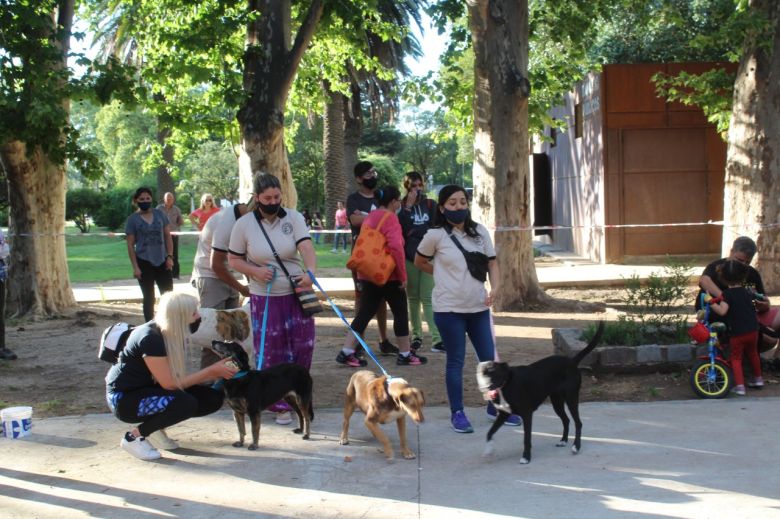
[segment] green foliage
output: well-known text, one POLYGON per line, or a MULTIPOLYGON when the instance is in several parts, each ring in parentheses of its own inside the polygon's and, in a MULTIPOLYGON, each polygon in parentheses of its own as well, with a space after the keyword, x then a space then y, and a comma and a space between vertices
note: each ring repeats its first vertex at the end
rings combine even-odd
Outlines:
POLYGON ((106 171, 105 176, 108 186, 135 187, 146 184, 156 185, 155 167, 160 163, 149 159, 156 142, 157 123, 152 115, 140 108, 127 109, 121 102, 116 101, 101 108, 95 116, 95 137, 102 150, 101 155, 105 157, 104 163, 106 171))
POLYGON ((658 73, 652 79, 656 85, 658 95, 672 101, 677 101, 689 106, 696 106, 702 109, 709 122, 715 125, 718 131, 725 140, 732 112, 732 102, 735 74, 729 72, 722 68, 717 68, 700 74, 681 72, 675 76, 658 73))
POLYGON ((185 157, 181 166, 182 180, 179 185, 180 190, 192 196, 198 206, 201 194, 210 193, 218 200, 228 200, 235 204, 238 191, 238 165, 237 156, 228 142, 207 141, 200 144, 185 157))
POLYGON ((89 233, 90 225, 90 219, 98 210, 102 204, 101 194, 91 189, 85 188, 68 190, 66 197, 66 208, 65 215, 66 219, 73 221, 82 233, 89 233))
POLYGON ((644 326, 649 324, 659 326, 685 322, 686 317, 676 312, 680 300, 684 297, 690 279, 691 271, 690 265, 683 263, 669 262, 664 268, 660 275, 654 272, 649 275, 646 282, 642 282, 636 274, 626 280, 626 286, 623 297, 626 308, 627 319, 639 323, 644 326))
POLYGON ((0 0, 0 40, 2 44, 0 55, 0 144, 15 140, 25 142, 29 150, 39 147, 52 162, 62 164, 69 158, 85 175, 99 175, 99 159, 90 150, 79 147, 77 141, 80 131, 69 123, 67 100, 92 98, 104 101, 117 94, 127 100, 135 96, 134 83, 128 79, 127 70, 115 62, 111 67, 94 65, 86 56, 71 52, 70 56, 88 71, 82 78, 74 78, 65 63, 64 48, 61 43, 72 37, 64 31, 68 28, 55 25, 58 2, 51 0, 35 2, 23 2, 0 0))
POLYGON ((325 171, 323 157, 322 134, 322 120, 318 118, 312 126, 304 124, 298 124, 294 142, 290 149, 288 157, 298 198, 298 210, 308 209, 311 213, 315 211, 323 211, 325 206, 325 196, 324 183, 325 171))
MULTIPOLYGON (((687 316, 679 313, 680 303, 684 301, 691 274, 691 266, 685 263, 669 262, 660 273, 651 273, 644 283, 636 274, 627 279, 623 297, 626 313, 620 316, 618 322, 608 322, 605 328, 603 340, 605 344, 614 345, 670 344, 687 342, 687 316)), ((583 340, 588 340, 595 334, 596 326, 591 325, 583 331, 583 340)))
POLYGON ((93 216, 94 223, 99 226, 112 230, 123 229, 126 219, 135 209, 132 203, 132 196, 138 187, 118 187, 104 191, 101 195, 101 205, 93 216))

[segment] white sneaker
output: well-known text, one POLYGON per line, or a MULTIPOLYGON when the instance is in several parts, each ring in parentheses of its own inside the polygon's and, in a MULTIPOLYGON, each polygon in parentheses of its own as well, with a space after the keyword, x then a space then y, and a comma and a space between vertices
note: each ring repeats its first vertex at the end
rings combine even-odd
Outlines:
POLYGON ((292 417, 290 411, 285 411, 283 412, 277 413, 275 420, 276 423, 280 425, 289 425, 292 421, 292 417))
POLYGON ((175 441, 169 438, 166 433, 165 429, 161 429, 150 434, 148 438, 154 446, 160 449, 167 450, 174 450, 179 448, 179 444, 175 441))
POLYGON ((132 441, 129 441, 123 436, 120 446, 126 451, 137 458, 145 461, 154 460, 161 458, 161 454, 147 441, 143 437, 137 438, 132 441))

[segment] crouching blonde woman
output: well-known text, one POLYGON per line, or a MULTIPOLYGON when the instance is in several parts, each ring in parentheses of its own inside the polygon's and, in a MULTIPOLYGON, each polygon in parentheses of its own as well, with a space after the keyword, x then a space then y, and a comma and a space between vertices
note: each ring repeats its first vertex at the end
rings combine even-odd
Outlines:
POLYGON ((175 292, 166 292, 161 298, 155 319, 135 328, 131 333, 115 365, 111 367, 106 377, 107 402, 114 415, 121 421, 138 425, 124 435, 120 444, 123 449, 141 460, 153 460, 162 457, 156 447, 168 450, 176 449, 178 445, 167 437, 163 429, 193 417, 205 416, 219 410, 223 401, 223 394, 207 385, 198 385, 211 380, 232 377, 237 369, 223 360, 194 373, 185 374, 185 341, 190 334, 195 332, 200 322, 197 299, 191 295, 175 292))

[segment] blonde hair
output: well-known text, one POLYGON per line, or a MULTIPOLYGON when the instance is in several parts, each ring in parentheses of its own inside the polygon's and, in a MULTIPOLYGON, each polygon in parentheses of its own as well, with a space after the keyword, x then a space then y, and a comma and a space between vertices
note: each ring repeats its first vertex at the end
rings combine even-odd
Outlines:
POLYGON ((168 358, 171 373, 177 385, 181 388, 181 381, 186 374, 185 357, 185 339, 190 335, 189 326, 190 320, 198 308, 198 301, 194 296, 181 292, 167 292, 161 296, 159 305, 155 315, 155 321, 162 333, 168 358))
POLYGON ((216 204, 214 203, 213 196, 209 193, 205 193, 201 196, 200 203, 200 209, 205 209, 205 205, 207 198, 211 198, 212 200, 212 208, 216 207, 216 204))

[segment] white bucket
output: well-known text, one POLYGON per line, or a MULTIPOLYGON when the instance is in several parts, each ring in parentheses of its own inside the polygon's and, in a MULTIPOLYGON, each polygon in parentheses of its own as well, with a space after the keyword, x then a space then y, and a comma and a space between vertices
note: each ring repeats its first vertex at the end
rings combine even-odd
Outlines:
POLYGON ((0 420, 2 423, 2 435, 7 438, 15 439, 29 436, 31 434, 32 422, 32 407, 25 406, 7 408, 0 410, 0 420))

